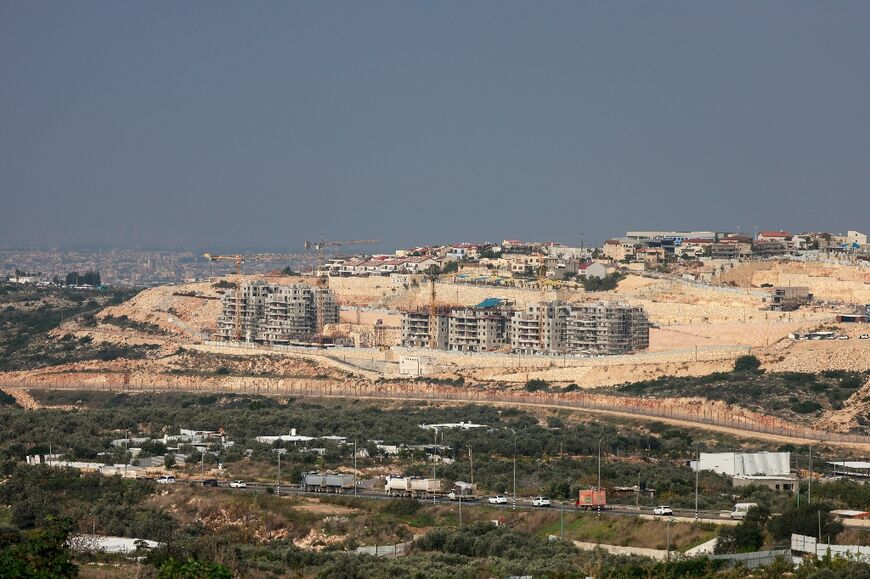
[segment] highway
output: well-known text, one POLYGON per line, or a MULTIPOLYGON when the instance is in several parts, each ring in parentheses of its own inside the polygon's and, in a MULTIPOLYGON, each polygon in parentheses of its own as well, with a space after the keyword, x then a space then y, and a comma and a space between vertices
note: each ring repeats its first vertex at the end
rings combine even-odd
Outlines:
MULTIPOLYGON (((544 511, 598 514, 596 509, 584 510, 570 501, 553 501, 551 506, 535 506, 530 503, 534 498, 518 497, 515 505, 509 496, 507 504, 490 504, 485 496, 471 500, 462 500, 462 508, 479 508, 484 507, 498 511, 544 511)), ((653 507, 642 507, 638 509, 630 505, 610 505, 600 511, 600 516, 624 516, 641 517, 653 520, 669 520, 676 522, 695 522, 695 510, 675 509, 672 516, 653 515, 653 507)), ((394 500, 398 498, 382 492, 368 490, 360 490, 355 494, 351 492, 341 493, 306 491, 297 484, 282 484, 280 488, 280 496, 357 498, 371 500, 394 500)), ((721 516, 722 510, 698 510, 698 522, 722 525, 734 525, 738 522, 721 516)), ((246 482, 246 488, 235 489, 229 486, 230 482, 218 481, 218 488, 222 488, 235 492, 244 492, 263 493, 270 489, 275 493, 275 485, 251 482, 246 482)), ((414 500, 424 504, 451 505, 458 509, 460 501, 437 495, 424 498, 404 498, 400 500, 414 500)), ((196 480, 174 483, 200 486, 202 481, 196 480)))

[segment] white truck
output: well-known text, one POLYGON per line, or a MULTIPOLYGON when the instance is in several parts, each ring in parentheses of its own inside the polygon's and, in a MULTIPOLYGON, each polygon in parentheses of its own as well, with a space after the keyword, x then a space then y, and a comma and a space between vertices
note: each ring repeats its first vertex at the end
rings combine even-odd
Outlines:
POLYGON ((418 477, 390 476, 385 480, 385 492, 391 496, 420 497, 442 493, 442 483, 441 479, 434 479, 418 477))
POLYGON ((728 517, 733 520, 741 520, 745 517, 748 512, 750 508, 759 506, 757 503, 736 503, 733 508, 728 517))

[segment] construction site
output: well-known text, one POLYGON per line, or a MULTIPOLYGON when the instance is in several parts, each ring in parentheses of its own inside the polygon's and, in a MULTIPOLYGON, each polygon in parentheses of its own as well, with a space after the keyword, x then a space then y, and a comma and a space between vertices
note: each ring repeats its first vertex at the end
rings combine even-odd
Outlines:
POLYGON ((530 303, 524 308, 516 309, 511 302, 490 297, 473 307, 439 308, 434 314, 418 308, 401 312, 402 347, 421 347, 462 352, 491 352, 506 351, 524 355, 545 354, 577 354, 610 355, 626 354, 646 349, 649 345, 649 322, 642 308, 615 302, 600 302, 592 304, 571 304, 559 301, 530 303))

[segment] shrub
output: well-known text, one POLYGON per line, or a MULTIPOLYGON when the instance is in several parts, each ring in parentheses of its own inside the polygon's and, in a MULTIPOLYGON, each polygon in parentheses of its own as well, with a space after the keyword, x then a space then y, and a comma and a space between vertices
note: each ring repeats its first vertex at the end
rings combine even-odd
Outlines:
POLYGON ((734 370, 736 372, 751 372, 760 369, 761 363, 756 356, 750 355, 744 355, 736 358, 734 370))
POLYGON ((532 379, 526 382, 525 388, 528 392, 545 391, 549 390, 549 383, 543 380, 539 379, 532 379))
POLYGON ((808 400, 796 403, 792 406, 792 410, 797 413, 802 414, 808 414, 816 412, 822 409, 822 406, 817 402, 808 400))

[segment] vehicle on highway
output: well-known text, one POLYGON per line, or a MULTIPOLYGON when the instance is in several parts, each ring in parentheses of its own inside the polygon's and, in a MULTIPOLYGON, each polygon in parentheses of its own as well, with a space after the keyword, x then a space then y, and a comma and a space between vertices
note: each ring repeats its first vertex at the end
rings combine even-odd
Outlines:
POLYGON ((205 487, 218 487, 219 485, 218 480, 216 479, 211 478, 209 479, 204 479, 201 481, 201 485, 205 487))
POLYGON ((547 507, 551 506, 551 500, 545 497, 539 496, 532 500, 532 505, 538 507, 547 507))
POLYGON ((491 504, 507 504, 508 502, 507 498, 504 496, 500 495, 488 498, 488 502, 491 504))
POLYGON ((247 488, 247 483, 243 481, 239 480, 234 480, 236 481, 231 481, 229 485, 232 488, 247 488))
POLYGON ((574 504, 578 507, 586 510, 601 509, 607 509, 606 494, 606 490, 601 490, 589 489, 579 491, 578 501, 574 504))
POLYGON ((742 520, 746 515, 749 509, 758 506, 757 503, 736 503, 733 508, 728 517, 733 520, 742 520))
POLYGON ((156 483, 159 484, 172 484, 176 482, 176 480, 174 476, 170 475, 161 475, 156 479, 156 483))
POLYGON ((667 515, 674 515, 673 509, 669 506, 665 505, 661 505, 654 508, 653 513, 656 515, 664 516, 667 515))

